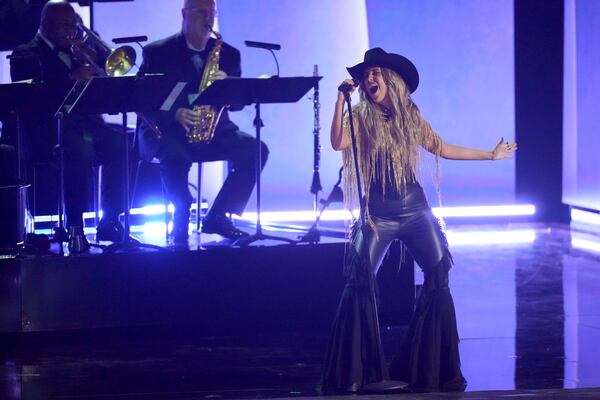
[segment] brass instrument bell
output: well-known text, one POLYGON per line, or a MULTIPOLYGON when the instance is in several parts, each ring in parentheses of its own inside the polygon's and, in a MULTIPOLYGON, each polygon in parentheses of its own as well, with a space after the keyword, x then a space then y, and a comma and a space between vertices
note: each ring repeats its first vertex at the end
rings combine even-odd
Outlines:
POLYGON ((107 75, 112 76, 120 76, 124 75, 130 71, 135 64, 136 57, 136 53, 133 47, 129 46, 121 46, 116 49, 112 50, 106 60, 105 65, 105 71, 107 75))
POLYGON ((98 48, 106 54, 108 54, 103 68, 95 64, 94 60, 89 59, 85 60, 97 70, 103 70, 107 76, 121 76, 126 74, 132 69, 135 64, 136 58, 136 53, 133 47, 128 45, 119 47, 115 49, 112 48, 106 43, 93 31, 86 27, 80 19, 79 20, 76 27, 86 36, 80 41, 84 43, 89 40, 98 48))

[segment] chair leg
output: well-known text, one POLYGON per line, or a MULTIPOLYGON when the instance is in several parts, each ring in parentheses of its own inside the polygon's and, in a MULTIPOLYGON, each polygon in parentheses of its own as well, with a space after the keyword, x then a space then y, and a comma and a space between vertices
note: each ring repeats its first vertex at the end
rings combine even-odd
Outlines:
MULTIPOLYGON (((227 161, 227 171, 228 175, 232 173, 233 169, 233 164, 231 161, 227 161)), ((233 222, 233 213, 229 212, 228 214, 229 218, 230 221, 233 222)))
POLYGON ((134 173, 132 185, 131 190, 131 195, 129 207, 130 209, 133 208, 137 187, 139 175, 139 170, 140 172, 142 160, 138 160, 138 162, 134 173))
POLYGON ((197 168, 197 181, 196 185, 197 189, 196 202, 196 232, 199 233, 201 232, 201 222, 202 200, 201 184, 202 176, 202 163, 198 161, 197 168))
POLYGON ((164 208, 164 212, 165 234, 165 239, 168 243, 169 235, 169 229, 170 215, 168 207, 169 203, 167 197, 165 185, 161 175, 161 189, 162 199, 164 208))
POLYGON ((36 196, 37 184, 36 168, 34 164, 32 167, 32 184, 33 182, 32 199, 33 204, 32 208, 34 221, 37 214, 36 208, 37 202, 36 196))
MULTIPOLYGON (((95 226, 97 227, 99 223, 100 219, 99 213, 100 209, 100 184, 101 177, 100 179, 101 169, 100 171, 101 166, 99 166, 94 168, 93 175, 93 204, 94 214, 95 226)), ((85 219, 84 224, 85 226, 85 219)))

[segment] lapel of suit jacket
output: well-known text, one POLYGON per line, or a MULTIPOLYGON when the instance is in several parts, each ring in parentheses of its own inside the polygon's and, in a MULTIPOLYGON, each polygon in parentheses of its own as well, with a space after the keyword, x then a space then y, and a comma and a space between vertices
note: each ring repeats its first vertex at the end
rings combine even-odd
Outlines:
POLYGON ((179 60, 179 69, 181 77, 182 78, 192 83, 198 78, 198 74, 191 58, 190 55, 185 38, 183 33, 179 32, 176 37, 174 49, 174 59, 179 60))
MULTIPOLYGON (((42 74, 46 77, 52 78, 67 77, 71 70, 67 66, 59 57, 57 53, 52 49, 48 45, 39 35, 36 35, 35 40, 40 51, 39 55, 43 69, 42 74)), ((76 65, 73 59, 73 67, 77 66, 76 65)))

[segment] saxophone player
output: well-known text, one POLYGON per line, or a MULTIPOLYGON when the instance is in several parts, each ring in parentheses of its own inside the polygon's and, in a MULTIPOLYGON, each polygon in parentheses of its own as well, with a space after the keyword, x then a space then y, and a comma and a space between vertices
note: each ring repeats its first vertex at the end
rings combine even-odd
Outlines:
MULTIPOLYGON (((168 198, 176 206, 172 234, 175 243, 187 243, 190 208, 192 197, 188 188, 188 173, 192 162, 227 160, 234 165, 203 222, 202 233, 215 233, 230 239, 237 239, 248 234, 234 227, 225 213, 242 214, 255 185, 255 139, 238 128, 229 118, 226 110, 221 114, 213 138, 208 142, 189 142, 186 136, 199 122, 200 114, 192 109, 188 100, 190 95, 196 95, 206 68, 214 68, 214 49, 218 45, 218 66, 210 79, 223 79, 229 76, 237 77, 241 75, 240 52, 228 44, 211 36, 216 14, 215 0, 184 0, 182 12, 182 28, 180 32, 145 46, 140 73, 164 73, 180 81, 189 83, 169 112, 157 111, 150 115, 164 134, 159 138, 144 129, 140 139, 140 150, 142 158, 149 159, 155 157, 159 158, 162 178, 166 188, 168 198)), ((265 164, 269 151, 263 142, 261 166, 265 164)))

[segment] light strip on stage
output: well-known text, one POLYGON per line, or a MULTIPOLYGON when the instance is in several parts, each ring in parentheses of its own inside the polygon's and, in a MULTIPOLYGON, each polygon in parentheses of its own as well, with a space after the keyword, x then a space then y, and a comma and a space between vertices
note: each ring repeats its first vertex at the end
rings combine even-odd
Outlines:
MULTIPOLYGON (((535 206, 531 205, 501 205, 497 206, 481 206, 431 208, 437 217, 461 218, 488 217, 530 216, 535 214, 535 206)), ((314 221, 315 217, 314 211, 266 211, 261 213, 261 221, 266 222, 307 222, 314 221)), ((321 221, 337 221, 350 220, 353 218, 352 213, 346 210, 327 210, 323 213, 321 221)), ((159 204, 145 206, 141 208, 131 208, 131 215, 159 215, 164 214, 164 205, 159 204)), ((249 221, 256 221, 256 212, 247 212, 240 217, 234 216, 234 218, 249 221)), ((35 218, 35 222, 52 222, 57 220, 57 216, 39 216, 35 218)), ((83 219, 93 219, 96 215, 92 212, 86 212, 83 219)), ((168 209, 170 213, 174 211, 173 205, 169 204, 168 209)), ((356 209, 354 215, 357 217, 358 213, 356 209)), ((191 209, 195 209, 195 202, 191 209)), ((100 219, 102 216, 102 211, 100 211, 100 219)))
MULTIPOLYGON (((36 224, 38 222, 58 222, 58 215, 45 215, 41 216, 36 216, 34 220, 35 220, 36 224)), ((89 219, 94 219, 95 217, 95 212, 84 212, 83 214, 83 218, 84 220, 89 219)), ((101 219, 103 214, 102 210, 100 210, 99 213, 99 218, 101 219)))
POLYGON ((480 206, 458 207, 451 207, 433 208, 434 214, 439 217, 485 217, 508 216, 530 216, 535 215, 536 210, 534 205, 500 205, 498 206, 480 206))
MULTIPOLYGON (((271 223, 276 222, 310 222, 315 220, 315 211, 266 211, 261 213, 261 222, 271 223)), ((352 220, 352 214, 347 210, 327 210, 322 214, 321 221, 335 221, 352 220)), ((246 212, 240 217, 234 215, 234 219, 244 220, 254 222, 256 221, 256 212, 246 212)))
MULTIPOLYGON (((449 244, 452 246, 471 245, 475 246, 479 245, 502 244, 533 243, 536 238, 536 232, 532 229, 524 230, 490 231, 478 231, 459 232, 452 230, 445 231, 449 244)), ((141 233, 154 237, 165 236, 165 225, 163 221, 141 225, 132 226, 132 232, 141 233)), ((600 252, 600 243, 587 240, 574 238, 571 242, 572 246, 575 248, 600 252)), ((53 234, 49 228, 44 230, 35 230, 39 234, 53 234)), ((95 234, 95 228, 90 227, 85 229, 85 234, 95 234)), ((265 230, 271 230, 275 231, 281 229, 265 226, 265 230)), ((173 223, 169 222, 169 230, 173 223)), ((295 230, 287 230, 291 232, 298 232, 295 230)))
POLYGON ((572 208, 571 211, 571 218, 573 222, 579 222, 587 224, 596 225, 600 225, 600 214, 586 211, 578 209, 572 208))
MULTIPOLYGON (((160 204, 150 205, 139 208, 132 208, 129 215, 145 215, 149 216, 154 215, 160 215, 164 214, 165 210, 164 205, 160 204)), ((58 215, 46 215, 44 216, 39 216, 35 217, 35 222, 53 222, 58 221, 58 215)), ((95 218, 95 212, 85 212, 82 217, 86 220, 95 218)), ((173 204, 168 204, 168 210, 171 214, 174 212, 174 208, 173 204)), ((195 203, 193 203, 190 210, 194 210, 197 208, 195 203)), ((99 218, 101 219, 103 214, 103 210, 99 210, 99 218)), ((205 202, 201 206, 203 209, 209 205, 205 202)))
POLYGON ((589 240, 577 238, 573 238, 572 237, 571 242, 572 247, 585 250, 588 250, 596 252, 600 252, 600 243, 589 240))
POLYGON ((452 230, 446 231, 447 239, 450 245, 479 245, 502 244, 529 243, 535 242, 536 234, 533 229, 526 229, 524 230, 487 231, 476 230, 478 231, 459 232, 452 230))
MULTIPOLYGON (((163 204, 159 204, 157 205, 153 205, 145 206, 141 208, 133 208, 130 213, 132 215, 161 215, 165 213, 165 208, 163 204)), ((167 208, 171 214, 174 210, 174 206, 170 203, 167 208)))
MULTIPOLYGON (((164 222, 152 222, 150 223, 146 223, 140 226, 132 227, 133 231, 138 232, 142 232, 147 235, 153 237, 164 237, 165 233, 166 227, 164 222)), ((169 222, 169 232, 172 228, 172 222, 169 222)))
MULTIPOLYGON (((434 214, 438 217, 486 217, 509 216, 530 216, 535 214, 535 206, 531 205, 501 205, 499 206, 482 206, 460 207, 453 207, 433 208, 434 214)), ((261 212, 261 221, 268 222, 290 222, 313 221, 315 217, 314 211, 281 211, 277 212, 261 212)), ((339 221, 352 219, 351 213, 346 210, 326 210, 323 214, 321 220, 326 221, 339 221)), ((252 212, 248 212, 239 217, 234 218, 250 221, 256 221, 256 213, 252 212)), ((355 209, 354 215, 359 215, 355 209)))

